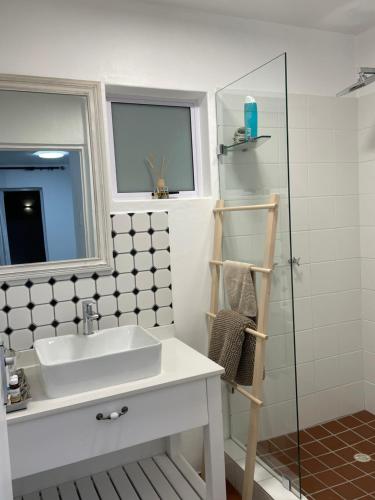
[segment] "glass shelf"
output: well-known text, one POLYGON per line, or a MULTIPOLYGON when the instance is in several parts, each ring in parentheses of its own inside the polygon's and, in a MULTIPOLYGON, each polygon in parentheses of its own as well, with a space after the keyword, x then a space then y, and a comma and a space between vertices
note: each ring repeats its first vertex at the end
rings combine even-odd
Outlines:
POLYGON ((218 150, 218 155, 226 155, 228 151, 246 151, 250 149, 254 149, 258 147, 263 144, 270 139, 271 139, 271 135, 264 135, 253 138, 251 138, 243 142, 233 144, 229 145, 220 144, 218 150))

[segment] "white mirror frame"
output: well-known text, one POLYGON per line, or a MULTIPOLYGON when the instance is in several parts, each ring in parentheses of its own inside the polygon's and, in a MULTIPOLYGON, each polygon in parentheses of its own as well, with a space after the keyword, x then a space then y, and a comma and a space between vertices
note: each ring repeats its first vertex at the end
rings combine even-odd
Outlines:
MULTIPOLYGON (((100 82, 17 75, 0 74, 0 90, 62 94, 85 96, 88 104, 87 111, 88 117, 89 139, 88 150, 92 176, 94 215, 94 231, 96 236, 97 256, 93 258, 88 258, 4 266, 0 266, 0 282, 7 282, 27 280, 31 278, 45 278, 53 276, 67 276, 111 271, 113 262, 110 223, 110 215, 105 164, 105 153, 104 149, 105 139, 103 120, 103 96, 100 82)), ((19 148, 30 148, 32 144, 6 144, 0 142, 0 149, 19 148)), ((61 149, 61 146, 47 146, 51 149, 61 149)))

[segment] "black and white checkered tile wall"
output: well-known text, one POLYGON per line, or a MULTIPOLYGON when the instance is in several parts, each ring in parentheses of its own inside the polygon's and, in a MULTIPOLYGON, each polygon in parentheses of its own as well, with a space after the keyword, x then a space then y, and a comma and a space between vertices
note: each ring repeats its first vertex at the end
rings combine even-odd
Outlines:
POLYGON ((113 214, 111 217, 112 225, 113 249, 115 268, 111 275, 99 276, 95 273, 89 276, 75 275, 65 279, 51 277, 48 281, 43 282, 30 280, 20 285, 0 283, 0 335, 5 341, 6 346, 18 350, 30 349, 36 339, 82 332, 82 299, 93 298, 96 302, 99 318, 94 327, 101 329, 131 324, 136 324, 146 327, 162 326, 173 323, 172 296, 168 216, 167 212, 113 214))

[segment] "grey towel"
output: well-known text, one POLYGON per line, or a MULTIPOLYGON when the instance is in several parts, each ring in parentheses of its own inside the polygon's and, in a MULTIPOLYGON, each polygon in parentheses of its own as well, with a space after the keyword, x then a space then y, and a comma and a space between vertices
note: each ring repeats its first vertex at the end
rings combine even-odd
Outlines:
POLYGON ((246 263, 230 261, 231 260, 226 260, 223 264, 224 285, 229 305, 230 305, 231 309, 243 315, 255 318, 257 315, 257 304, 255 286, 255 278, 254 273, 251 272, 251 265, 246 263))
POLYGON ((210 340, 208 357, 222 366, 225 370, 225 375, 222 377, 242 385, 252 385, 254 367, 255 347, 256 341, 254 336, 245 332, 245 328, 249 327, 256 330, 256 325, 252 319, 245 317, 234 311, 226 310, 221 310, 217 315, 213 323, 212 331, 210 340))

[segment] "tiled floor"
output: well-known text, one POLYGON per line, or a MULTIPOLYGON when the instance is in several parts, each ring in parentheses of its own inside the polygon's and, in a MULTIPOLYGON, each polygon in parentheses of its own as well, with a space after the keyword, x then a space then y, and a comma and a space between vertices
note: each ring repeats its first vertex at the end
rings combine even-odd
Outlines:
MULTIPOLYGON (((375 499, 375 415, 365 411, 361 412, 306 429, 300 432, 301 480, 302 491, 308 499, 319 500, 334 500, 375 499), (368 454, 372 460, 363 463, 356 461, 353 456, 358 453, 368 454)), ((296 484, 298 480, 298 460, 297 437, 294 433, 258 443, 258 453, 264 462, 273 468, 277 468, 278 472, 288 477, 296 484)))
POLYGON ((227 500, 241 500, 241 496, 233 487, 228 481, 227 484, 227 492, 226 490, 227 496, 227 500))

